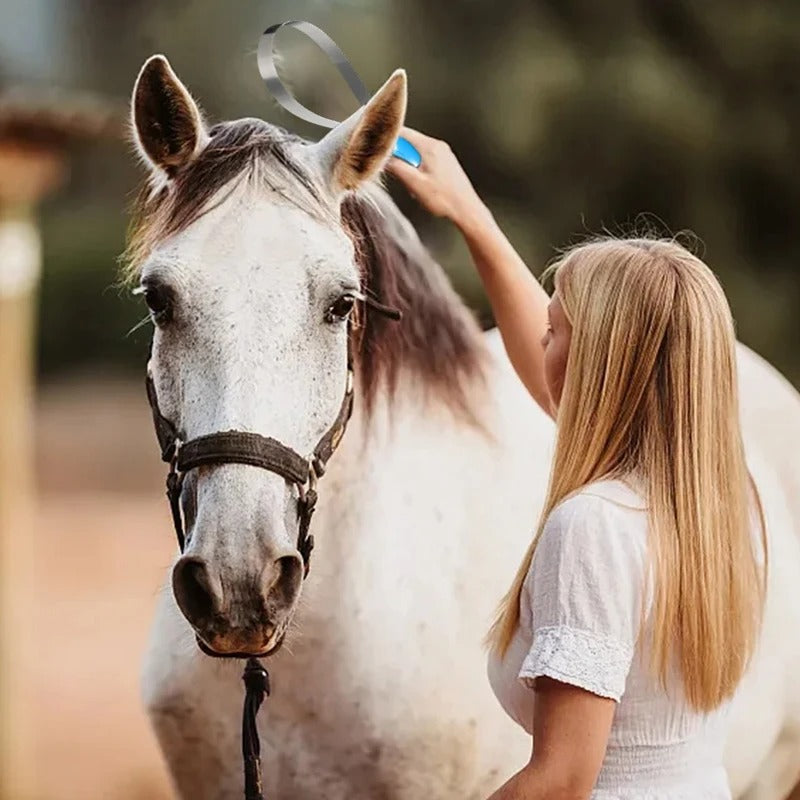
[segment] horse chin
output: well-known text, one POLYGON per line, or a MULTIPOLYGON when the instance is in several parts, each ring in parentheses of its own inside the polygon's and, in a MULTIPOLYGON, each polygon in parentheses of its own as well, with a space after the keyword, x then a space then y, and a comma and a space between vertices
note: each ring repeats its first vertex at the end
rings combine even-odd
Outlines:
POLYGON ((276 637, 272 637, 264 650, 256 652, 241 651, 235 652, 220 652, 212 648, 199 634, 195 633, 195 637, 198 648, 206 655, 216 658, 265 658, 273 655, 281 649, 285 638, 286 631, 285 629, 276 637))

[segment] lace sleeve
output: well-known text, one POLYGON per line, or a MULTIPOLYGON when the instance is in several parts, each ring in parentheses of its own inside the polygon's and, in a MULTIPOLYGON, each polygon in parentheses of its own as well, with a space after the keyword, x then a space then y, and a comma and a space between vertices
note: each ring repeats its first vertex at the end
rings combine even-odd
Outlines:
POLYGON ((600 497, 579 494, 567 499, 551 513, 537 547, 524 587, 521 611, 532 632, 532 645, 522 664, 518 679, 532 688, 536 677, 544 675, 617 701, 621 699, 634 653, 641 598, 646 536, 644 518, 629 515, 600 497))

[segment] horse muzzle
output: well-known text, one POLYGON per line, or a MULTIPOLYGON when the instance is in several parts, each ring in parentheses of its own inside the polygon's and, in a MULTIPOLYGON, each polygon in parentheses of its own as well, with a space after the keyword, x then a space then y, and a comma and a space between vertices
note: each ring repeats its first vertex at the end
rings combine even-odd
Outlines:
POLYGON ((297 554, 277 558, 258 579, 238 578, 222 579, 212 564, 194 554, 180 557, 174 568, 172 578, 174 596, 182 613, 194 630, 201 650, 209 655, 226 657, 263 656, 269 655, 278 650, 290 622, 301 590, 304 568, 302 558, 297 554))

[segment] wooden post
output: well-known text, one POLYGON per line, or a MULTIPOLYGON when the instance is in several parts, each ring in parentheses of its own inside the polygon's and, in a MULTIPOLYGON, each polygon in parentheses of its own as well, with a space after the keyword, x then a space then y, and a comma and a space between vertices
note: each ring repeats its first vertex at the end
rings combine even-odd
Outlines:
POLYGON ((31 629, 35 493, 33 412, 34 408, 34 336, 37 289, 41 270, 41 247, 34 212, 39 200, 61 182, 64 173, 62 155, 52 149, 0 142, 0 799, 25 800, 36 796, 32 744, 35 722, 31 717, 25 670, 32 657, 31 643, 41 635, 31 629))
POLYGON ((50 658, 47 631, 32 630, 33 528, 35 521, 34 426, 34 359, 36 302, 41 263, 41 250, 35 214, 41 200, 60 185, 65 177, 68 148, 74 142, 102 136, 119 137, 123 129, 119 109, 89 96, 64 98, 63 94, 39 96, 21 88, 0 95, 0 800, 31 800, 40 796, 36 789, 36 774, 48 764, 33 765, 33 739, 36 723, 28 703, 26 671, 37 657, 50 658))
POLYGON ((13 213, 0 209, 0 607, 2 617, 0 621, 0 798, 33 798, 35 777, 31 762, 32 723, 22 667, 25 662, 33 632, 30 627, 33 524, 34 504, 33 429, 33 357, 35 296, 40 268, 40 250, 38 234, 30 213, 19 209, 13 213))

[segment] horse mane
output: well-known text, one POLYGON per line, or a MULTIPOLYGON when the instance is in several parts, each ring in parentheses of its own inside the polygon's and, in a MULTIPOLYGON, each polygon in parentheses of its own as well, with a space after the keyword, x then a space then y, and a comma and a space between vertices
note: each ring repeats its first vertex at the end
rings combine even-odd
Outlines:
POLYGON ((402 321, 391 320, 367 306, 359 309, 355 319, 357 344, 354 350, 357 384, 369 410, 379 391, 383 387, 393 399, 402 373, 407 369, 417 381, 421 397, 433 392, 469 422, 480 426, 472 386, 476 379, 485 381, 486 352, 477 322, 458 297, 441 269, 420 241, 414 229, 381 186, 373 183, 346 197, 334 215, 324 192, 294 153, 306 141, 259 119, 248 118, 216 124, 209 131, 209 145, 189 164, 177 173, 170 186, 143 185, 134 204, 123 263, 124 278, 129 282, 137 280, 144 262, 158 242, 183 230, 226 198, 223 190, 239 178, 256 182, 316 217, 342 226, 353 240, 364 293, 382 304, 402 311, 402 321))

